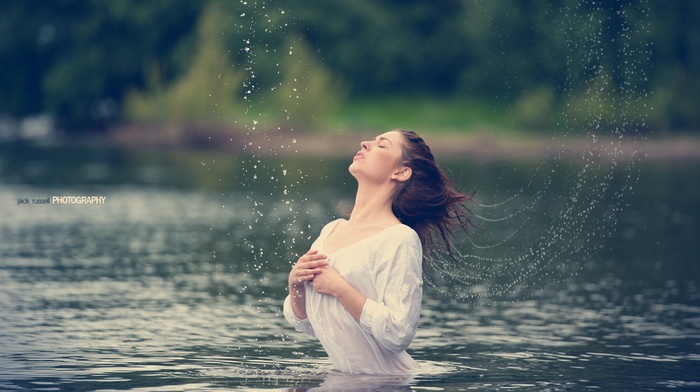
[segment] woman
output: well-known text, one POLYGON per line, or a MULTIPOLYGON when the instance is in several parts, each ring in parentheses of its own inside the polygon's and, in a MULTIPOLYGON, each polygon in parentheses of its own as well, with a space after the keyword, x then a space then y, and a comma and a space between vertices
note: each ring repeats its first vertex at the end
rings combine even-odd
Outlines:
POLYGON ((415 335, 420 314, 422 295, 422 258, 436 249, 436 239, 441 239, 449 253, 452 248, 450 237, 454 228, 467 228, 468 222, 464 202, 471 198, 456 189, 437 165, 429 148, 416 133, 395 129, 363 143, 348 170, 358 181, 355 203, 348 220, 339 219, 326 225, 308 252, 300 258, 289 273, 289 294, 284 303, 284 316, 298 330, 318 338, 332 360, 334 369, 347 373, 400 374, 410 372, 419 367, 405 351, 415 335))

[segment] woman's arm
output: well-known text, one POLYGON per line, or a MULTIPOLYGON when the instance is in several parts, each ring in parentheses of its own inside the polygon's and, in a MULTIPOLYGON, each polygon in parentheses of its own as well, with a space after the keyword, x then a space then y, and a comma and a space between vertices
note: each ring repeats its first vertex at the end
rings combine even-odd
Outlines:
POLYGON ((398 247, 391 250, 387 249, 378 259, 373 272, 374 284, 378 294, 377 301, 367 299, 360 320, 360 324, 363 330, 370 334, 383 346, 387 349, 394 352, 401 352, 409 346, 416 332, 420 316, 422 297, 422 254, 419 240, 415 234, 414 238, 405 238, 398 247))
POLYGON ((311 286, 317 293, 335 296, 352 317, 359 322, 363 330, 370 334, 383 346, 391 351, 400 352, 406 349, 415 335, 420 315, 422 296, 422 253, 419 239, 413 232, 410 237, 406 238, 395 248, 386 250, 377 261, 372 272, 375 288, 379 294, 377 301, 367 298, 356 289, 331 267, 322 268, 320 273, 311 281, 311 286))
POLYGON ((396 254, 398 259, 388 263, 376 275, 377 287, 381 293, 379 302, 367 298, 356 289, 335 270, 331 267, 322 268, 320 273, 311 281, 311 287, 318 293, 336 297, 345 309, 362 327, 366 331, 376 338, 379 343, 390 351, 400 352, 406 349, 414 337, 420 313, 422 296, 421 261, 421 254, 419 249, 404 249, 396 254))
POLYGON ((300 319, 306 319, 307 317, 305 306, 305 292, 304 288, 303 284, 290 284, 289 287, 290 304, 293 312, 296 317, 300 319))

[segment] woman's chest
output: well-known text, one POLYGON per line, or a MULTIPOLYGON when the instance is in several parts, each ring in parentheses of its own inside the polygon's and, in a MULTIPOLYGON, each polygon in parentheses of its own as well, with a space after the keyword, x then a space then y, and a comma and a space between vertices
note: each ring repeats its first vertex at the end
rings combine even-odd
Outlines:
POLYGON ((367 285, 371 285, 371 280, 374 262, 373 252, 363 247, 351 247, 329 255, 329 265, 333 268, 345 279, 358 289, 367 285))

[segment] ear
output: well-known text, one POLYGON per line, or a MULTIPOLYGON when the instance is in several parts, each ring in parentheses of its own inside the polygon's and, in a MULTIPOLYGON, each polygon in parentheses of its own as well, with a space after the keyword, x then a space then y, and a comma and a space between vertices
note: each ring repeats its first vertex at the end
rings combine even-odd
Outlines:
POLYGON ((391 178, 401 182, 407 181, 411 177, 412 173, 412 169, 406 166, 404 166, 399 169, 393 173, 391 178))

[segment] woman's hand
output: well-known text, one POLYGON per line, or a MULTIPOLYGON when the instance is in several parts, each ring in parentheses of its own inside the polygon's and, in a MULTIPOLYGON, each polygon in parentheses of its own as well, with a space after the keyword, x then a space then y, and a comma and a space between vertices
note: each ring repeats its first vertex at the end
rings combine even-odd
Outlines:
POLYGON ((316 275, 318 275, 323 267, 327 266, 327 256, 324 254, 319 254, 317 250, 311 250, 299 258, 297 262, 293 267, 289 275, 288 281, 290 288, 300 288, 303 284, 305 282, 313 280, 316 275))
POLYGON ((321 269, 319 273, 314 277, 311 283, 311 286, 315 292, 326 295, 337 296, 339 291, 346 287, 343 286, 349 286, 349 284, 336 270, 331 267, 326 267, 321 269))
POLYGON ((327 266, 327 256, 324 254, 320 254, 315 250, 310 250, 298 259, 297 263, 293 267, 289 274, 288 281, 292 309, 296 317, 303 319, 307 318, 305 306, 305 292, 304 283, 313 280, 315 276, 321 272, 321 269, 327 266))
POLYGON ((339 300, 341 304, 352 317, 359 322, 361 317, 366 300, 366 297, 356 289, 332 267, 324 267, 313 279, 310 284, 312 288, 316 293, 333 296, 339 300))

